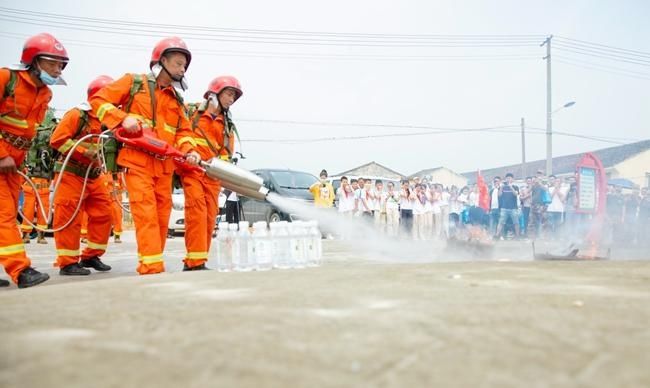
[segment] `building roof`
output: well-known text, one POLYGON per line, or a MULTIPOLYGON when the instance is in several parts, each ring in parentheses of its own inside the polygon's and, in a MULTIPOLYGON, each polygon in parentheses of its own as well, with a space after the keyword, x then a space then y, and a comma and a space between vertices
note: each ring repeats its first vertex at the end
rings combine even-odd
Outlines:
MULTIPOLYGON (((628 159, 633 156, 650 149, 650 139, 633 143, 591 151, 594 154, 600 159, 605 169, 612 167, 628 159)), ((526 163, 523 174, 521 163, 490 169, 480 171, 487 181, 491 180, 496 176, 504 177, 506 173, 511 172, 517 177, 521 177, 533 175, 539 170, 545 171, 546 163, 546 159, 542 159, 526 163)), ((574 154, 556 157, 552 159, 552 167, 553 173, 557 175, 568 174, 574 172, 577 164, 585 152, 574 154)), ((474 183, 476 179, 476 170, 463 173, 470 183, 474 183)))
POLYGON ((372 161, 365 164, 343 172, 337 174, 334 176, 340 176, 344 175, 353 176, 359 176, 363 177, 367 176, 382 177, 389 178, 397 180, 401 180, 405 175, 388 168, 378 163, 372 161))
POLYGON ((464 178, 466 177, 452 170, 442 166, 426 169, 421 170, 410 175, 409 176, 408 178, 420 177, 429 176, 433 174, 435 172, 441 170, 446 170, 460 177, 464 178))

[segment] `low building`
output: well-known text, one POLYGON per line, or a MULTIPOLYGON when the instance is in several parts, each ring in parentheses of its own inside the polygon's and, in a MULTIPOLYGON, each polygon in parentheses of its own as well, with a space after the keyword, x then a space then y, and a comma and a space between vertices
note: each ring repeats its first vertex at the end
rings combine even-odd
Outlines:
POLYGON ((424 169, 410 175, 409 178, 419 177, 420 178, 426 178, 431 183, 439 183, 446 187, 457 186, 455 187, 461 188, 467 185, 468 178, 445 167, 435 167, 437 168, 424 169))
POLYGON ((382 178, 396 181, 400 181, 406 176, 373 161, 363 165, 338 173, 334 177, 346 176, 350 178, 356 178, 360 177, 373 179, 382 178))
MULTIPOLYGON (((591 151, 595 155, 601 160, 608 179, 623 179, 631 181, 638 187, 650 187, 650 140, 643 141, 591 151)), ((506 173, 510 172, 520 179, 533 175, 539 170, 545 171, 546 159, 526 163, 522 169, 522 163, 483 170, 480 171, 488 183, 496 176, 504 177, 506 173)), ((576 165, 585 153, 554 157, 552 163, 553 174, 557 176, 571 176, 575 173, 576 165)), ((476 182, 476 171, 470 171, 463 174, 471 185, 476 182)))

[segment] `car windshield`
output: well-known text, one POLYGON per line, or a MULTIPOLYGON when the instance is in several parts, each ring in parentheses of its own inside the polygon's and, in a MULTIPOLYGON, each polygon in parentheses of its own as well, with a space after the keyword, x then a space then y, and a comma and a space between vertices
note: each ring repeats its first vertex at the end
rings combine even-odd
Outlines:
POLYGON ((271 171, 270 174, 280 187, 284 188, 293 189, 309 189, 310 186, 317 181, 317 178, 310 174, 292 171, 271 171))

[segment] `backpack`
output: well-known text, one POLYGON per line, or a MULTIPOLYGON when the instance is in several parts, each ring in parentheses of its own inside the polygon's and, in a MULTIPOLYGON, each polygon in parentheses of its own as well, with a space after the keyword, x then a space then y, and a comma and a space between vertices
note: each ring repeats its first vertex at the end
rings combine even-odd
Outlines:
POLYGON ((54 116, 54 109, 49 107, 44 119, 41 124, 37 127, 36 134, 28 151, 24 163, 28 170, 29 177, 37 177, 47 179, 51 179, 53 170, 54 163, 58 156, 58 152, 51 147, 50 142, 51 135, 57 124, 57 120, 54 116))
POLYGON ((10 77, 6 85, 5 86, 3 93, 3 100, 7 98, 8 97, 13 97, 15 93, 15 89, 17 81, 17 78, 16 71, 11 69, 7 69, 10 71, 10 77))

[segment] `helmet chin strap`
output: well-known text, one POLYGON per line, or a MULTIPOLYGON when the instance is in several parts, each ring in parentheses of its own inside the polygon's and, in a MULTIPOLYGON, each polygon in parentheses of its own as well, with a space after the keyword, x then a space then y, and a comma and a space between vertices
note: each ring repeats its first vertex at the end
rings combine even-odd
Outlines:
POLYGON ((182 81, 183 77, 184 76, 177 77, 172 74, 161 61, 159 63, 161 67, 168 75, 173 81, 181 83, 180 82, 182 81))

